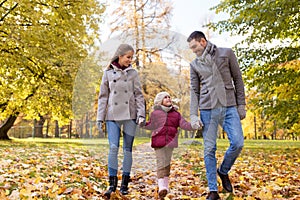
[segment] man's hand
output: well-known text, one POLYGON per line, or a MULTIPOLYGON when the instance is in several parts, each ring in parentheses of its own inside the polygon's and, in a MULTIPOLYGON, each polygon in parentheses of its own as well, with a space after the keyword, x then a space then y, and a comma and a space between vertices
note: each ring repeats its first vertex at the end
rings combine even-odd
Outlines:
POLYGON ((237 110, 241 121, 242 120, 246 117, 246 114, 245 105, 238 105, 237 110))
POLYGON ((194 130, 197 130, 202 128, 203 127, 203 123, 202 122, 198 117, 198 116, 193 115, 192 117, 191 115, 191 125, 194 130))

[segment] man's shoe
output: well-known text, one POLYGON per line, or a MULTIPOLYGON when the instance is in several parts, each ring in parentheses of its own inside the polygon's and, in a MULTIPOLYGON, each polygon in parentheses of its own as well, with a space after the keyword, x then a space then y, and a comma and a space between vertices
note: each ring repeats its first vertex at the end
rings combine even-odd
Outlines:
POLYGON ((208 195, 206 199, 207 200, 220 200, 220 196, 219 196, 217 191, 211 191, 208 195))
POLYGON ((229 175, 224 175, 220 173, 219 169, 218 168, 217 172, 221 179, 223 188, 228 192, 232 192, 233 190, 230 180, 228 176, 229 175))

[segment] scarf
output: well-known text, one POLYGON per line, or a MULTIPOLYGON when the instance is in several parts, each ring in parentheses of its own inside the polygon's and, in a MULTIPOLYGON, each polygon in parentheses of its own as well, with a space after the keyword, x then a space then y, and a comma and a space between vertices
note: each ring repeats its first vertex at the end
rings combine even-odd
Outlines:
POLYGON ((167 107, 162 105, 161 104, 161 108, 166 112, 169 112, 172 108, 172 106, 167 107))
POLYGON ((111 63, 113 64, 113 65, 122 70, 124 70, 128 67, 125 66, 121 66, 118 62, 115 61, 111 63))
POLYGON ((200 62, 200 64, 205 65, 212 66, 214 62, 212 57, 214 54, 217 47, 209 41, 207 41, 207 45, 202 55, 197 57, 197 62, 200 62))

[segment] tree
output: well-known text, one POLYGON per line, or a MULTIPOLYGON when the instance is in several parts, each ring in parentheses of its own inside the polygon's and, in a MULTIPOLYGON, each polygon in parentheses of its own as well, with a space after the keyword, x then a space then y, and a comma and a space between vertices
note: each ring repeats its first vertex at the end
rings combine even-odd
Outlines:
POLYGON ((261 110, 266 118, 278 126, 283 129, 288 129, 288 133, 300 135, 300 131, 294 127, 299 127, 300 116, 299 99, 300 88, 299 75, 300 39, 299 34, 300 30, 299 21, 299 17, 300 2, 296 0, 286 1, 282 0, 250 1, 225 0, 213 8, 217 13, 224 12, 229 13, 229 18, 218 22, 209 24, 210 27, 221 32, 230 31, 234 35, 244 36, 244 39, 236 45, 236 48, 245 73, 246 84, 249 91, 257 91, 253 98, 249 99, 248 104, 254 110, 261 110))
POLYGON ((163 35, 160 30, 168 30, 170 27, 170 18, 172 9, 171 2, 167 0, 120 0, 119 5, 111 14, 111 20, 110 24, 111 30, 111 34, 116 33, 120 33, 126 37, 130 37, 133 39, 133 43, 136 50, 136 64, 139 68, 140 65, 145 66, 147 55, 157 51, 153 46, 149 46, 146 44, 148 39, 154 38, 159 36, 160 37, 168 38, 168 34, 163 35))
POLYGON ((299 24, 300 18, 299 14, 300 4, 297 0, 286 1, 282 0, 252 1, 246 1, 226 0, 212 8, 217 13, 226 12, 230 15, 227 19, 214 23, 210 23, 209 27, 222 32, 230 31, 234 35, 244 36, 246 38, 240 43, 248 46, 246 48, 238 44, 239 55, 241 55, 244 61, 243 64, 248 66, 258 61, 265 63, 284 63, 284 62, 298 59, 300 54, 299 47, 299 24))
POLYGON ((7 139, 7 132, 14 122, 19 113, 24 113, 29 118, 34 119, 39 119, 39 116, 50 115, 54 120, 58 120, 62 124, 66 124, 72 116, 72 112, 71 107, 73 83, 78 69, 82 61, 88 54, 86 47, 94 43, 94 38, 98 36, 98 27, 104 8, 96 1, 59 1, 53 0, 45 1, 38 1, 24 0, 18 3, 14 1, 5 0, 0 3, 0 34, 1 38, 0 49, 1 58, 0 63, 0 106, 1 120, 8 119, 0 126, 0 139, 7 139))

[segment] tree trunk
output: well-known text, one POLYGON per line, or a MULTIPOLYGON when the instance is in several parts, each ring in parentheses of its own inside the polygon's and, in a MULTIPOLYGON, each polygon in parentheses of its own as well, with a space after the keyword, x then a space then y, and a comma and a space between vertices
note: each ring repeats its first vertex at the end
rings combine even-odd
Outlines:
POLYGON ((55 120, 55 138, 59 138, 59 125, 57 120, 55 120))
POLYGON ((34 136, 36 137, 43 138, 43 127, 45 120, 43 116, 40 116, 40 120, 36 121, 38 120, 35 120, 35 127, 34 131, 35 129, 34 136))
POLYGON ((70 123, 68 127, 68 138, 70 139, 72 135, 72 120, 70 120, 70 123))
POLYGON ((257 133, 256 120, 256 116, 254 116, 254 138, 257 139, 257 133))
POLYGON ((48 118, 46 125, 46 134, 45 132, 46 136, 45 134, 46 138, 49 138, 49 122, 50 120, 48 118))
POLYGON ((19 113, 18 112, 14 115, 10 115, 7 119, 0 127, 0 140, 10 140, 10 138, 8 136, 8 132, 13 125, 16 120, 19 113))
POLYGON ((85 138, 89 138, 89 117, 87 112, 85 122, 85 138))

